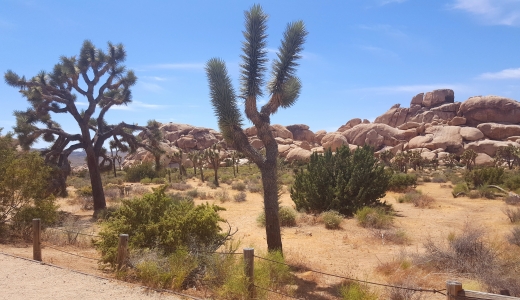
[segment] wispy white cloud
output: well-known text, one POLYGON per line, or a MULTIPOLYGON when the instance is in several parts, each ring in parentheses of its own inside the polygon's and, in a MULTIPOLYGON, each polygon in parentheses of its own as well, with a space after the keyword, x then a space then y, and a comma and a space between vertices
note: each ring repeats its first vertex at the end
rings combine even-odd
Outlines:
MULTIPOLYGON (((112 110, 122 110, 129 111, 139 109, 159 109, 163 108, 168 107, 168 105, 164 105, 147 103, 139 101, 134 101, 127 105, 115 105, 110 108, 112 110)), ((76 101, 76 105, 81 106, 88 106, 88 102, 84 102, 76 101)))
POLYGON ((203 70, 206 64, 202 63, 166 63, 164 64, 157 64, 148 66, 151 68, 158 69, 163 69, 184 70, 203 70))
POLYGON ((150 80, 157 81, 163 82, 161 81, 166 81, 170 80, 170 78, 157 76, 145 76, 141 78, 150 80))
POLYGON ((139 85, 143 87, 146 90, 157 93, 160 92, 161 92, 165 89, 159 85, 155 83, 141 82, 139 82, 139 85))
POLYGON ((363 25, 358 25, 359 28, 365 30, 369 31, 378 32, 391 37, 400 38, 405 38, 408 36, 404 32, 390 25, 386 24, 367 25, 361 24, 363 25))
POLYGON ((449 6, 453 9, 462 10, 479 17, 485 23, 492 25, 499 25, 516 26, 520 25, 520 0, 456 0, 449 6))
POLYGON ((388 86, 372 87, 357 89, 365 92, 388 93, 408 93, 410 94, 415 93, 428 92, 437 89, 452 89, 458 91, 467 90, 467 87, 465 85, 457 84, 426 84, 422 85, 402 85, 388 86))
POLYGON ((388 58, 395 59, 399 58, 399 55, 393 51, 378 47, 374 46, 366 45, 359 45, 358 48, 375 56, 382 58, 388 58))
POLYGON ((398 4, 403 3, 409 0, 380 0, 379 3, 379 4, 383 6, 384 5, 386 5, 396 3, 398 4))
POLYGON ((510 79, 520 79, 520 68, 510 68, 512 69, 507 69, 497 72, 492 72, 484 73, 478 76, 477 79, 495 80, 510 79))
POLYGON ((155 104, 146 103, 139 101, 133 101, 131 105, 138 107, 145 108, 154 109, 158 109, 162 108, 167 107, 167 105, 163 105, 155 104))

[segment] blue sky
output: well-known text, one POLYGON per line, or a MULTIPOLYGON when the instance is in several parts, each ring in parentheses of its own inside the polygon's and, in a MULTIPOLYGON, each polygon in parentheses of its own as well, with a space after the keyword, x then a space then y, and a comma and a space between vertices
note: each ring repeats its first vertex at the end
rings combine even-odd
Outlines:
MULTIPOLYGON (((218 129, 209 100, 209 92, 204 69, 205 62, 212 57, 224 58, 237 89, 243 26, 243 13, 254 3, 260 3, 269 15, 269 53, 273 58, 287 23, 299 19, 304 21, 309 33, 298 74, 303 84, 301 97, 293 107, 280 111, 272 117, 272 123, 287 125, 305 123, 314 131, 322 129, 332 132, 352 118, 358 117, 372 120, 396 103, 407 106, 415 94, 439 88, 454 88, 456 101, 465 101, 469 96, 495 94, 520 100, 520 0, 430 0, 267 1, 25 1, 0 0, 0 69, 3 73, 9 69, 31 78, 41 70, 50 71, 61 55, 77 55, 83 41, 89 38, 97 47, 106 48, 107 41, 124 44, 128 54, 126 66, 135 71, 139 79, 133 90, 134 102, 127 107, 109 112, 106 119, 113 123, 121 121, 143 124, 152 118, 162 122, 177 122, 218 129)), ((12 111, 25 109, 28 105, 15 89, 6 85, 2 80, 0 84, 0 126, 9 131, 15 122, 12 111)), ((78 131, 70 116, 61 116, 57 120, 70 132, 78 131)))

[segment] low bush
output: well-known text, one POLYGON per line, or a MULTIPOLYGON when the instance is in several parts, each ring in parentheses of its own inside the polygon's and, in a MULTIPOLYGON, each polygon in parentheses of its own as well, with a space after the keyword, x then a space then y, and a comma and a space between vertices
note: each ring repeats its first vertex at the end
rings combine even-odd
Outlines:
POLYGON ((480 198, 495 199, 495 195, 494 190, 485 186, 481 186, 478 188, 478 192, 480 196, 480 198))
POLYGON ((339 293, 342 299, 347 300, 375 300, 379 299, 379 295, 375 292, 370 290, 369 286, 355 281, 346 281, 341 284, 339 289, 339 293))
POLYGON ((160 177, 164 177, 166 174, 166 169, 159 172, 156 171, 154 166, 152 163, 144 162, 140 164, 135 164, 131 166, 124 169, 125 173, 125 182, 139 182, 145 178, 151 178, 149 179, 160 177))
POLYGON ((363 227, 368 228, 382 229, 391 227, 393 223, 394 216, 389 212, 383 208, 379 207, 368 207, 366 206, 356 212, 355 216, 357 220, 359 225, 363 227))
POLYGON ((509 195, 504 198, 505 203, 511 205, 520 205, 520 197, 518 196, 513 195, 509 195))
POLYGON ((281 206, 279 209, 279 216, 280 226, 285 227, 291 227, 296 225, 296 220, 297 214, 295 210, 293 208, 285 206, 281 206))
POLYGON ((94 244, 102 255, 102 262, 114 265, 116 261, 118 239, 118 235, 123 232, 128 233, 130 237, 129 246, 130 250, 145 249, 156 249, 168 255, 180 249, 191 247, 213 251, 222 245, 229 236, 222 233, 219 224, 222 220, 218 213, 222 208, 215 205, 194 205, 193 201, 177 200, 165 194, 166 187, 164 186, 142 197, 122 201, 120 208, 107 220, 101 223, 100 239, 94 244))
POLYGON ((156 184, 165 184, 165 182, 166 182, 164 178, 153 178, 151 181, 151 183, 156 184))
POLYGON ((91 185, 87 185, 89 186, 84 186, 76 190, 75 194, 78 196, 92 196, 92 194, 93 194, 91 185))
POLYGON ((417 176, 413 174, 395 173, 390 177, 390 178, 388 186, 388 190, 397 192, 401 192, 406 190, 411 187, 415 187, 417 184, 417 176))
POLYGON ((343 221, 343 216, 337 212, 330 210, 332 211, 327 211, 320 214, 320 219, 324 224, 327 229, 339 229, 342 221, 343 221))
POLYGON ((515 226, 510 234, 507 238, 510 243, 517 246, 520 246, 520 226, 515 226))
POLYGON ((197 198, 199 195, 199 191, 197 189, 193 189, 188 191, 187 190, 186 195, 192 198, 197 198))
POLYGON ((174 183, 170 184, 170 188, 175 190, 184 191, 192 188, 193 187, 189 184, 183 183, 184 182, 180 182, 178 183, 174 183))
MULTIPOLYGON (((279 218, 280 226, 285 227, 291 227, 296 225, 296 220, 297 214, 295 210, 289 207, 283 206, 282 205, 279 209, 279 218)), ((260 227, 265 227, 266 225, 265 212, 264 210, 256 219, 257 223, 260 227)))
POLYGON ((504 181, 504 184, 508 189, 512 191, 516 190, 520 188, 520 174, 515 174, 517 175, 512 175, 507 177, 504 181))
POLYGON ((252 193, 262 193, 263 191, 262 185, 260 184, 250 183, 247 185, 247 189, 252 193))
POLYGON ((247 195, 244 191, 240 192, 234 195, 234 198, 235 202, 242 202, 246 201, 247 197, 247 195))
POLYGON ((401 203, 411 203, 416 207, 422 208, 426 208, 431 207, 435 200, 433 197, 427 195, 421 194, 423 193, 419 190, 416 190, 409 192, 398 198, 398 202, 401 203))
POLYGON ((441 174, 437 174, 439 175, 435 175, 432 179, 432 182, 437 183, 445 183, 449 180, 446 178, 447 177, 441 174))
POLYGON ((140 183, 144 185, 148 185, 152 183, 152 180, 149 178, 144 178, 140 180, 140 183))
POLYGON ((468 186, 472 185, 475 189, 485 185, 501 185, 504 181, 504 169, 497 167, 486 167, 484 168, 475 169, 471 171, 467 171, 464 176, 464 179, 468 185, 468 186))
POLYGON ((469 188, 467 184, 462 182, 457 184, 456 184, 452 191, 452 193, 453 197, 457 197, 461 195, 467 195, 469 192, 469 188))
POLYGON ((432 178, 428 176, 423 176, 422 179, 423 182, 431 182, 432 180, 432 178))
POLYGON ((53 197, 52 197, 38 201, 31 205, 24 206, 13 216, 11 225, 13 229, 23 237, 26 238, 31 236, 33 232, 32 225, 32 220, 38 217, 41 221, 41 226, 45 228, 54 224, 58 221, 58 205, 56 205, 53 197))
POLYGON ((230 200, 231 199, 229 193, 227 189, 223 188, 221 191, 215 192, 215 199, 219 200, 221 202, 226 202, 230 200))
POLYGON ((246 189, 246 185, 242 182, 236 182, 232 184, 231 187, 234 190, 241 191, 245 191, 246 189))
POLYGON ((468 197, 471 199, 477 199, 481 197, 481 193, 479 191, 475 190, 471 190, 468 194, 468 197))
POLYGON ((513 208, 507 207, 503 209, 503 213, 508 217, 511 223, 515 223, 520 222, 520 208, 513 208))

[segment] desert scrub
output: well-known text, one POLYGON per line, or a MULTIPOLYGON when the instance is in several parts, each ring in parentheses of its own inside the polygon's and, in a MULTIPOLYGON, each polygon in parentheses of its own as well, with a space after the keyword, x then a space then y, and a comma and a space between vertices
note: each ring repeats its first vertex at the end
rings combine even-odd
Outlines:
POLYGON ((248 191, 252 193, 261 193, 263 190, 262 185, 260 184, 253 183, 249 183, 247 186, 248 191))
POLYGON ((512 191, 516 190, 520 188, 520 174, 514 174, 516 175, 511 175, 507 176, 505 180, 504 179, 504 184, 508 189, 512 191))
POLYGON ((234 190, 241 191, 245 191, 246 189, 246 185, 242 182, 234 182, 231 186, 232 189, 234 190))
POLYGON ((320 214, 320 219, 324 224, 326 229, 339 229, 342 221, 343 221, 343 216, 339 213, 337 211, 329 210, 331 211, 327 211, 320 214))
POLYGON ((455 197, 455 198, 461 195, 467 195, 469 192, 469 188, 467 184, 463 182, 459 183, 457 183, 453 189, 452 192, 453 197, 455 197))
MULTIPOLYGON (((297 214, 295 210, 289 207, 285 206, 281 206, 279 209, 279 218, 280 226, 285 227, 289 227, 296 226, 296 220, 297 214)), ((263 212, 256 218, 257 224, 261 227, 265 227, 266 225, 265 212, 263 212)))
POLYGON ((388 243, 390 243, 398 245, 405 245, 409 244, 410 240, 410 239, 404 230, 400 229, 395 230, 393 229, 388 230, 376 229, 372 229, 372 233, 374 237, 381 240, 383 244, 388 243))
POLYGON ((176 190, 184 191, 187 190, 192 189, 192 186, 189 184, 182 182, 178 182, 180 183, 174 183, 170 184, 170 188, 176 190))
POLYGON ((508 241, 512 244, 520 247, 520 226, 515 226, 507 237, 508 241))
POLYGON ((218 200, 223 203, 229 201, 231 199, 229 193, 227 189, 223 188, 221 191, 217 191, 214 196, 216 200, 218 200))
POLYGON ((398 202, 401 203, 412 203, 415 207, 424 208, 430 208, 435 201, 436 200, 432 197, 427 195, 421 194, 423 193, 419 190, 414 190, 403 195, 398 198, 398 202))
POLYGON ((152 184, 165 184, 165 182, 166 182, 164 178, 153 178, 151 181, 152 184))
POLYGON ((347 281, 342 283, 339 289, 339 293, 341 297, 341 299, 346 300, 375 300, 379 299, 378 294, 370 290, 368 285, 360 283, 353 281, 347 281))
POLYGON ((140 183, 144 185, 148 185, 152 183, 152 180, 149 178, 144 178, 140 180, 140 183))
POLYGON ((192 198, 197 198, 199 195, 199 191, 197 189, 193 189, 188 191, 187 190, 186 195, 192 198))
POLYGON ((218 206, 209 204, 195 205, 192 201, 178 200, 165 194, 166 187, 162 186, 150 194, 146 194, 141 198, 123 200, 119 209, 113 213, 112 217, 101 223, 100 239, 95 243, 96 248, 102 253, 102 262, 114 265, 117 253, 118 235, 123 232, 129 234, 129 246, 130 250, 149 249, 156 249, 168 255, 184 247, 190 247, 206 249, 209 251, 214 250, 224 243, 228 236, 222 233, 219 223, 223 221, 218 212, 225 209, 218 206))
POLYGON ((388 190, 398 192, 402 192, 408 189, 417 185, 417 176, 413 174, 395 173, 391 175, 388 186, 388 190))
POLYGON ((393 221, 394 217, 392 213, 388 211, 381 207, 369 207, 365 206, 356 212, 355 216, 357 220, 359 225, 363 227, 368 228, 382 229, 389 228, 393 225, 393 221))
POLYGON ((247 200, 247 194, 244 192, 242 191, 234 195, 234 201, 237 202, 243 202, 247 200))
POLYGON ((471 171, 467 171, 464 176, 464 179, 468 186, 473 186, 474 188, 478 188, 485 185, 501 185, 504 181, 504 169, 499 167, 484 167, 486 168, 475 169, 471 171))
POLYGON ((520 222, 520 208, 516 208, 506 207, 501 211, 507 216, 511 223, 516 223, 520 222))

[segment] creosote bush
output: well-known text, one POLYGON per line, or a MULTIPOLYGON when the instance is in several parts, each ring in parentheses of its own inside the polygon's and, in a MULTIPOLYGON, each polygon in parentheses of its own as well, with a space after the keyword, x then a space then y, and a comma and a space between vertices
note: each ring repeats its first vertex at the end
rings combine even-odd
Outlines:
POLYGON ((339 291, 341 299, 348 300, 375 300, 379 299, 379 295, 376 292, 372 291, 368 285, 353 281, 346 281, 341 284, 339 291))
POLYGON ((318 213, 329 210, 334 210, 346 216, 350 216, 363 206, 381 205, 380 199, 385 196, 390 176, 385 172, 384 167, 374 156, 373 149, 368 146, 360 147, 354 151, 350 151, 349 147, 341 146, 334 155, 330 148, 323 154, 313 153, 305 170, 301 170, 296 174, 294 183, 291 188, 290 193, 298 211, 303 210, 313 213, 318 213))
POLYGON ((234 195, 234 198, 235 202, 242 202, 246 201, 247 197, 247 195, 244 191, 240 192, 234 195))
POLYGON ((166 174, 166 170, 164 169, 160 171, 156 171, 154 165, 148 162, 144 162, 140 164, 135 164, 131 166, 124 169, 125 173, 125 182, 140 182, 142 179, 147 178, 151 179, 161 177, 159 178, 164 178, 166 174))
POLYGON ((357 220, 359 225, 363 227, 368 228, 383 229, 392 227, 394 217, 392 213, 388 211, 381 207, 369 207, 365 206, 356 212, 355 216, 357 220))
POLYGON ((324 224, 326 229, 338 229, 341 227, 341 223, 343 220, 343 216, 337 212, 332 210, 328 211, 327 211, 320 214, 320 219, 324 224))
POLYGON ((475 169, 471 171, 467 171, 464 176, 464 179, 468 185, 468 186, 472 185, 475 189, 485 185, 498 185, 504 183, 504 169, 499 167, 486 167, 484 168, 475 169))
POLYGON ((410 192, 409 192, 398 198, 398 202, 401 203, 412 203, 415 207, 424 208, 430 208, 435 201, 436 200, 432 197, 427 195, 421 194, 423 193, 419 190, 414 190, 410 192))
MULTIPOLYGON (((281 206, 279 209, 279 216, 280 226, 285 227, 289 227, 296 226, 296 222, 297 214, 295 210, 290 207, 285 206, 281 206)), ((262 212, 257 218, 257 222, 259 226, 264 227, 266 226, 265 212, 262 212)))
POLYGON ((226 241, 227 235, 223 234, 219 225, 223 220, 217 213, 224 209, 215 205, 194 205, 193 201, 185 200, 181 197, 165 195, 166 186, 154 190, 152 194, 147 194, 140 198, 123 200, 118 210, 113 213, 112 217, 101 224, 100 238, 95 245, 102 255, 102 262, 114 265, 116 258, 119 233, 126 233, 130 235, 129 246, 130 250, 147 249, 156 249, 167 255, 179 249, 191 247, 209 249, 216 249, 226 241))
POLYGON ((417 185, 417 176, 413 174, 395 173, 393 174, 392 174, 389 180, 388 186, 388 190, 398 192, 402 192, 407 190, 408 189, 417 185))

